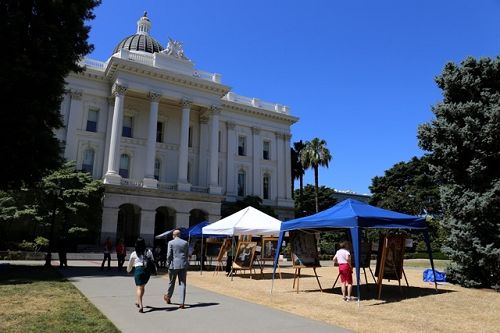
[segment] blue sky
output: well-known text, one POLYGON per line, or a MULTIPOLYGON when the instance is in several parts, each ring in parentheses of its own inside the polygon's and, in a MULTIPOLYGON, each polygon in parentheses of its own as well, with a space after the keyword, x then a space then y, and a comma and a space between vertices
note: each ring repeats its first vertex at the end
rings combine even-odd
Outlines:
MULTIPOLYGON (((222 74, 223 83, 231 86, 236 93, 290 106, 292 115, 301 118, 292 128, 292 141, 307 140, 317 137, 325 140, 333 156, 329 168, 320 168, 319 184, 338 189, 366 193, 373 177, 379 175, 396 163, 422 154, 416 136, 418 125, 432 119, 431 107, 442 98, 434 80, 448 61, 459 62, 468 56, 480 57, 500 55, 500 0, 400 0, 360 1, 354 0, 290 1, 255 0, 251 1, 225 0, 199 1, 105 0, 96 10, 89 41, 96 47, 90 58, 106 60, 120 39, 135 33, 137 20, 146 9, 153 25, 151 33, 164 47, 169 37, 183 42, 185 53, 199 69, 222 74)), ((306 172, 305 183, 314 183, 313 174, 311 170, 306 172)))

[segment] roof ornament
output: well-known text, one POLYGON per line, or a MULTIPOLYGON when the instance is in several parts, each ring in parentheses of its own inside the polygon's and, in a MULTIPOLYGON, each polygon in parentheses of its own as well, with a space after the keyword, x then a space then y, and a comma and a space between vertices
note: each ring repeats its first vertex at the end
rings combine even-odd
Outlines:
POLYGON ((147 16, 147 11, 144 11, 144 13, 137 23, 137 34, 148 35, 150 34, 151 24, 151 22, 147 16))
POLYGON ((185 56, 183 48, 183 43, 179 41, 177 41, 169 37, 168 36, 169 40, 166 49, 162 51, 162 53, 179 58, 185 60, 190 60, 185 56))

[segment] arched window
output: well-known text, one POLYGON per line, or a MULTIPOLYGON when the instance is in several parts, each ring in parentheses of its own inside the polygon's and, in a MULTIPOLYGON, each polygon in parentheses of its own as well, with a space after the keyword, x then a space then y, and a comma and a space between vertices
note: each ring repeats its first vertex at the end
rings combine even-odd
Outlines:
POLYGON ((270 176, 267 174, 265 174, 263 178, 263 199, 269 199, 270 195, 269 193, 270 185, 270 176))
POLYGON ((161 163, 159 159, 155 159, 154 170, 154 178, 159 181, 160 179, 160 171, 161 163))
POLYGON ((92 175, 93 174, 94 158, 95 154, 93 149, 86 149, 83 154, 82 169, 82 170, 87 172, 92 175))
POLYGON ((241 197, 245 196, 246 174, 244 170, 240 170, 238 173, 238 182, 237 195, 241 197))
POLYGON ((119 175, 123 178, 129 178, 130 162, 130 157, 126 154, 121 154, 120 159, 119 175))

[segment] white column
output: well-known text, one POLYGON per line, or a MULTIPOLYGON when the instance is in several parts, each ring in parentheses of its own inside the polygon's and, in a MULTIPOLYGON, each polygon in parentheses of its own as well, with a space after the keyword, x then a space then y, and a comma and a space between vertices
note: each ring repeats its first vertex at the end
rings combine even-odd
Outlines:
POLYGON ((82 114, 83 109, 82 96, 83 92, 80 90, 70 90, 70 104, 65 142, 64 156, 66 160, 77 160, 77 137, 78 121, 82 114))
POLYGON ((261 182, 260 162, 262 158, 261 139, 260 133, 260 129, 256 127, 252 127, 253 143, 253 168, 252 166, 253 174, 253 195, 261 197, 261 186, 262 180, 261 182))
POLYGON ((236 151, 236 141, 235 124, 231 122, 227 122, 227 162, 226 177, 227 175, 226 184, 226 192, 228 196, 236 196, 237 192, 235 181, 235 173, 234 166, 236 151))
POLYGON ((188 145, 189 127, 190 111, 192 102, 186 99, 182 99, 182 110, 181 129, 179 149, 178 181, 178 185, 177 187, 179 191, 190 191, 190 185, 187 180, 188 158, 188 145))
POLYGON ((219 157, 218 146, 218 142, 220 115, 221 111, 219 107, 215 106, 212 106, 210 116, 210 163, 209 186, 209 194, 221 194, 222 192, 220 185, 218 183, 218 165, 219 157))
POLYGON ((154 236, 155 220, 156 212, 157 211, 153 210, 142 209, 141 211, 140 232, 140 236, 145 239, 147 245, 149 246, 153 246, 154 236))
POLYGON ((102 174, 104 174, 105 175, 108 169, 109 152, 111 135, 112 129, 113 114, 114 106, 114 98, 112 97, 108 97, 107 99, 108 103, 107 118, 106 126, 105 139, 104 154, 103 159, 102 174))
POLYGON ((149 92, 148 96, 150 100, 150 108, 148 128, 147 145, 147 150, 145 170, 145 176, 143 180, 143 187, 156 189, 158 185, 158 181, 154 177, 154 168, 156 152, 156 135, 158 115, 158 110, 159 102, 161 98, 161 94, 156 92, 149 92))
POLYGON ((122 129, 123 115, 125 93, 127 89, 127 87, 114 83, 112 92, 115 97, 115 101, 113 115, 108 161, 108 168, 104 180, 104 184, 109 184, 120 185, 121 181, 121 177, 118 173, 119 169, 120 149, 120 142, 122 129))
POLYGON ((209 166, 208 153, 210 141, 209 140, 209 135, 208 124, 209 120, 208 116, 205 111, 200 117, 200 135, 199 152, 198 175, 198 185, 207 187, 209 183, 208 178, 208 168, 209 166))
POLYGON ((292 183, 291 174, 291 148, 290 143, 291 135, 287 133, 284 137, 285 158, 284 164, 285 170, 285 199, 291 200, 292 198, 292 192, 291 181, 292 183))

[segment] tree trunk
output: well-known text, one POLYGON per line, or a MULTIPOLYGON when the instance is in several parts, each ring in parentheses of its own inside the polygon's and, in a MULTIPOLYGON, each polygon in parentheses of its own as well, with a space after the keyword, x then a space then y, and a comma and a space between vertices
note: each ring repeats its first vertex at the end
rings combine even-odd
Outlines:
POLYGON ((318 167, 316 164, 314 167, 315 186, 315 203, 316 213, 320 212, 319 211, 318 198, 318 167))
POLYGON ((301 174, 299 178, 300 182, 300 187, 299 191, 301 198, 303 194, 303 174, 301 174))

